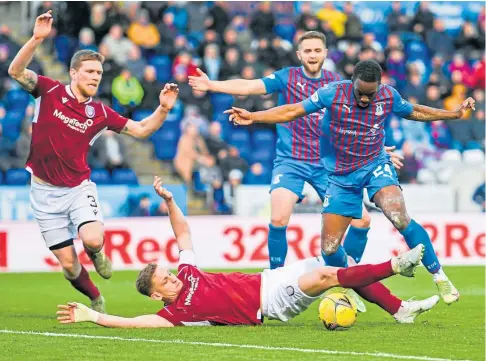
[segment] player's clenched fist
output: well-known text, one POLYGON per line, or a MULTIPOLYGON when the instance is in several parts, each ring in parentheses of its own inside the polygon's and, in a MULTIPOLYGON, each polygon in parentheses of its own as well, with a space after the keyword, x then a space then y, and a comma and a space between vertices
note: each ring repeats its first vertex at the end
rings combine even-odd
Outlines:
POLYGON ((173 83, 169 83, 164 86, 159 96, 159 99, 161 107, 165 109, 166 111, 170 111, 173 107, 176 101, 178 96, 179 90, 177 85, 173 83))
POLYGON ((227 110, 223 113, 231 115, 229 117, 229 121, 239 125, 250 125, 253 123, 252 116, 251 112, 247 111, 247 110, 235 107, 232 107, 232 109, 227 110))
POLYGON ((52 27, 53 19, 52 14, 52 10, 49 10, 49 11, 37 17, 36 19, 34 28, 33 33, 34 38, 38 40, 43 40, 50 34, 52 27))
POLYGON ((166 189, 162 187, 162 180, 160 177, 156 176, 155 175, 153 185, 155 190, 157 194, 161 197, 167 202, 171 201, 173 198, 173 196, 171 192, 170 192, 166 189))

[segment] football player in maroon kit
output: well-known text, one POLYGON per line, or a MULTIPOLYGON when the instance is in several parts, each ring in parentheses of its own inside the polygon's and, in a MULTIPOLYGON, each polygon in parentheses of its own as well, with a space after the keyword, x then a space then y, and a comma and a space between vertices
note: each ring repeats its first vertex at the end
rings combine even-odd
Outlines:
MULTIPOLYGON (((167 202, 170 220, 180 252, 180 257, 177 276, 154 262, 149 264, 139 273, 136 285, 139 292, 157 301, 163 301, 166 305, 156 314, 127 318, 99 313, 79 303, 73 302, 58 306, 58 319, 60 323, 92 322, 105 327, 132 328, 148 328, 205 325, 262 325, 264 317, 286 322, 307 309, 312 302, 319 299, 323 292, 332 287, 339 286, 350 288, 363 287, 396 274, 412 277, 421 260, 424 248, 420 245, 384 263, 373 265, 360 265, 344 268, 323 266, 320 257, 309 258, 283 267, 254 274, 238 273, 211 273, 200 270, 196 265, 189 227, 181 211, 173 199, 172 194, 162 187, 162 180, 155 176, 154 185, 155 191, 167 202)), ((438 296, 432 296, 433 301, 415 303, 413 312, 409 312, 408 323, 412 322, 417 315, 432 308, 439 300, 438 296)), ((401 302, 405 308, 409 307, 412 302, 401 302)))
POLYGON ((79 236, 89 257, 92 261, 96 270, 103 278, 108 279, 112 274, 111 263, 102 250, 104 242, 103 234, 103 220, 97 194, 96 186, 90 179, 90 170, 87 163, 87 155, 89 148, 106 129, 140 138, 146 138, 160 128, 178 96, 178 87, 174 84, 166 84, 159 97, 160 104, 153 114, 139 122, 123 117, 104 104, 91 98, 96 95, 102 76, 104 57, 96 52, 88 50, 79 51, 72 56, 69 72, 72 82, 68 85, 64 85, 50 78, 38 75, 27 68, 36 50, 51 31, 53 20, 51 10, 36 19, 32 37, 20 50, 9 67, 9 75, 35 97, 35 111, 30 152, 25 168, 32 174, 30 198, 32 207, 41 232, 48 248, 53 252, 62 267, 65 276, 77 290, 90 298, 92 308, 100 312, 105 312, 104 299, 97 288, 92 282, 86 269, 80 264, 73 245, 73 239, 79 236))

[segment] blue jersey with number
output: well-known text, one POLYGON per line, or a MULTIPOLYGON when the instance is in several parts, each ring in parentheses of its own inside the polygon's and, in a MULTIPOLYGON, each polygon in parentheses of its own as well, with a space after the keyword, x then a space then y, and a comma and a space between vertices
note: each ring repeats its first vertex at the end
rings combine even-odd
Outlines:
POLYGON ((329 142, 323 142, 324 146, 329 148, 322 151, 326 168, 334 174, 347 174, 364 167, 385 156, 384 147, 384 122, 388 115, 392 112, 401 117, 407 117, 413 110, 412 104, 403 99, 395 89, 388 85, 381 85, 372 103, 366 109, 359 106, 353 92, 353 85, 351 81, 347 80, 324 85, 302 103, 307 114, 318 112, 325 108, 328 110, 323 126, 325 135, 328 135, 329 142))
MULTIPOLYGON (((292 159, 317 164, 322 164, 321 156, 322 146, 321 142, 323 121, 325 109, 305 116, 288 123, 277 124, 277 159, 280 158, 292 159)), ((341 80, 340 75, 334 72, 323 70, 320 78, 313 79, 306 76, 302 67, 287 67, 276 72, 262 79, 265 85, 266 93, 270 93, 279 92, 279 105, 299 103, 309 97, 320 88, 331 82, 341 80)))

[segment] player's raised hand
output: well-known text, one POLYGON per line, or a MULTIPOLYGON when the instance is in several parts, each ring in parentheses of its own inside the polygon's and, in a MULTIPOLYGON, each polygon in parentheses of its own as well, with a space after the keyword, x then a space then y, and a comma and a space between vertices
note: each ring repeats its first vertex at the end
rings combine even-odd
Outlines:
POLYGON ((188 76, 189 84, 193 89, 201 91, 208 91, 210 87, 210 80, 207 74, 203 72, 200 68, 197 68, 197 70, 198 76, 188 76))
POLYGON ((233 122, 234 124, 241 125, 250 125, 253 123, 252 116, 251 112, 247 111, 247 110, 235 107, 232 107, 232 109, 227 110, 223 113, 231 115, 229 117, 229 121, 233 122))
POLYGON ((401 169, 403 167, 403 163, 401 162, 405 159, 404 158, 402 155, 395 153, 394 154, 394 150, 397 148, 395 146, 391 146, 389 147, 385 146, 385 151, 390 155, 392 163, 397 170, 401 169))
POLYGON ((167 111, 170 111, 173 107, 177 99, 179 93, 179 89, 177 85, 173 83, 167 83, 162 90, 159 96, 160 105, 167 111))
POLYGON ((468 97, 465 101, 462 102, 458 109, 461 113, 461 119, 466 114, 469 109, 475 110, 475 101, 472 97, 468 97))
POLYGON ((99 316, 99 313, 89 308, 83 304, 74 302, 70 302, 66 305, 58 305, 58 310, 56 314, 58 315, 57 320, 62 324, 76 323, 81 322, 85 322, 89 321, 92 322, 96 322, 99 316))
POLYGON ((167 202, 172 201, 173 197, 172 193, 170 192, 161 185, 163 185, 162 180, 160 177, 156 176, 154 178, 154 184, 153 182, 154 189, 158 195, 164 199, 167 202))
POLYGON ((52 27, 53 19, 52 14, 52 10, 49 10, 49 11, 43 14, 39 15, 36 19, 34 27, 33 34, 34 38, 38 40, 44 40, 50 34, 52 27))

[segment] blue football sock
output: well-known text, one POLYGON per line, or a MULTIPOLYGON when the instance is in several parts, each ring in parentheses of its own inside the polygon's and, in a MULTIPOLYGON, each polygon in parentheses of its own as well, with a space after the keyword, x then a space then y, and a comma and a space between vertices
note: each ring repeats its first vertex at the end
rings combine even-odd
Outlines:
POLYGON ((288 247, 286 234, 287 226, 279 227, 269 224, 268 244, 268 248, 270 261, 270 268, 273 269, 284 266, 285 260, 287 253, 288 247))
POLYGON ((370 228, 358 228, 350 225, 348 232, 344 241, 343 246, 346 252, 350 257, 354 259, 356 263, 360 262, 366 246, 368 238, 367 236, 370 228))
POLYGON ((419 224, 412 219, 410 223, 407 228, 399 232, 403 235, 410 250, 411 249, 422 243, 425 247, 424 255, 422 261, 422 262, 428 271, 433 274, 438 272, 442 268, 437 257, 431 241, 429 236, 425 229, 419 224))
POLYGON ((340 245, 336 252, 333 254, 329 255, 325 255, 323 251, 321 249, 321 254, 324 260, 326 265, 336 267, 348 267, 348 263, 347 256, 346 252, 342 246, 340 245))

